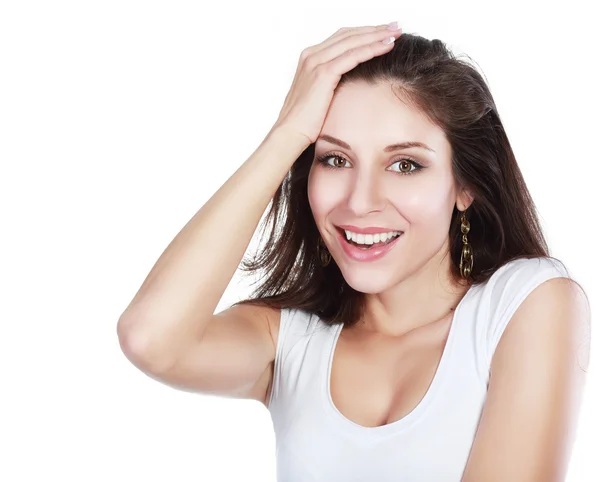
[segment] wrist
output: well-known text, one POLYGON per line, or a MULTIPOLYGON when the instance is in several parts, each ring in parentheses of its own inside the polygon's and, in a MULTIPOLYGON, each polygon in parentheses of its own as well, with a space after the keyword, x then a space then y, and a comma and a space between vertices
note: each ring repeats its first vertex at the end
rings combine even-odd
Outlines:
POLYGON ((275 139, 275 142, 295 148, 301 153, 313 143, 308 137, 292 127, 285 124, 275 124, 266 137, 270 139, 275 139))

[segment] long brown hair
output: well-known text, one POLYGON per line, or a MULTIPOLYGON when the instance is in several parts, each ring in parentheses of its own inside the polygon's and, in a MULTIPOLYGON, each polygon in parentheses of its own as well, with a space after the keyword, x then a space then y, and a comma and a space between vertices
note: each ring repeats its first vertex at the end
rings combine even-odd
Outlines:
MULTIPOLYGON (((459 187, 466 187, 474 198, 466 213, 471 227, 467 237, 474 254, 474 263, 469 282, 477 285, 488 280, 494 272, 508 262, 517 258, 550 257, 534 204, 517 162, 490 91, 483 78, 471 64, 450 52, 442 41, 403 33, 391 51, 362 63, 342 76, 339 85, 349 82, 362 81, 371 85, 383 81, 398 87, 403 99, 422 112, 445 132, 452 149, 452 170, 459 187)), ((297 159, 274 195, 262 225, 262 232, 269 226, 269 234, 263 249, 252 259, 243 258, 240 269, 245 273, 258 273, 260 285, 249 298, 235 303, 300 309, 316 314, 326 323, 344 323, 351 326, 359 320, 365 308, 365 295, 349 287, 335 261, 322 268, 318 254, 319 233, 312 214, 307 195, 308 176, 314 157, 313 143, 297 159)), ((459 212, 455 205, 449 229, 450 252, 453 278, 460 281, 459 265, 462 247, 459 212)))

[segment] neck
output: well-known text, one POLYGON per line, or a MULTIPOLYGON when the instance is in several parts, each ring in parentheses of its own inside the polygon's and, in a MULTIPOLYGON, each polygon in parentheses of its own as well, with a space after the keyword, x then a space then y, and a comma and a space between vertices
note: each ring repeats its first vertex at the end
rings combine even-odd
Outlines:
POLYGON ((458 283, 451 277, 449 256, 443 256, 444 262, 439 262, 435 257, 417 269, 398 284, 382 293, 366 295, 366 303, 364 315, 355 327, 359 331, 376 335, 395 337, 401 336, 415 329, 450 318, 470 287, 469 282, 458 283))

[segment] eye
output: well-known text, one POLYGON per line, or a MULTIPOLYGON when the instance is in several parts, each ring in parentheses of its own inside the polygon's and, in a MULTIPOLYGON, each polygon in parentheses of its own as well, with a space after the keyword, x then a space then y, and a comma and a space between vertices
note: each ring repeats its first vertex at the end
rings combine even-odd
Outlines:
POLYGON ((343 167, 344 163, 348 161, 343 157, 338 155, 332 154, 326 154, 317 158, 317 161, 322 164, 326 167, 335 169, 343 167), (329 159, 334 159, 333 165, 327 161, 329 159))
POLYGON ((392 170, 401 174, 406 174, 408 175, 417 172, 423 168, 420 164, 413 160, 409 158, 403 158, 396 161, 391 165, 399 165, 399 171, 392 170), (411 171, 411 166, 415 168, 411 171))
MULTIPOLYGON (((392 172, 395 172, 401 175, 411 175, 423 169, 423 166, 416 161, 408 157, 404 157, 392 163, 392 166, 397 165, 399 166, 399 170, 391 169, 392 172), (411 170, 411 166, 415 168, 411 170)), ((343 168, 345 163, 348 163, 347 159, 340 155, 331 153, 333 154, 325 154, 318 157, 316 161, 320 163, 325 167, 329 169, 338 169, 343 168), (333 163, 328 161, 333 158, 333 163)))

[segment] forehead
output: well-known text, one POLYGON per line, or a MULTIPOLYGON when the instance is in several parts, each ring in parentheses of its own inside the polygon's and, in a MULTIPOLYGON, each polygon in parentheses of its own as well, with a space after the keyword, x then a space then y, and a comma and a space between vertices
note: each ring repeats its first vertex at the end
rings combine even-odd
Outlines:
POLYGON ((410 141, 420 141, 429 145, 438 153, 447 151, 449 146, 443 130, 431 122, 424 114, 409 103, 402 100, 398 93, 393 91, 390 83, 384 82, 372 85, 362 82, 353 82, 338 86, 331 103, 321 132, 348 142, 353 148, 366 145, 370 146, 375 144, 384 146, 395 142, 410 141))

